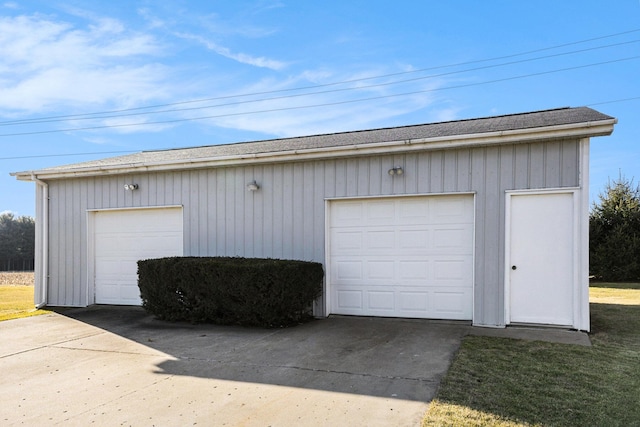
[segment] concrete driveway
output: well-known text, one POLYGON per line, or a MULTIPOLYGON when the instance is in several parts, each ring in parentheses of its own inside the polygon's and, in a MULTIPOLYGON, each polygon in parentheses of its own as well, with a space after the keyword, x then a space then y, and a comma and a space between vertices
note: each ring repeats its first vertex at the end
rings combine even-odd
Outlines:
POLYGON ((465 323, 373 318, 332 317, 291 328, 274 330, 208 325, 175 324, 156 320, 140 308, 95 306, 85 309, 71 309, 50 315, 0 322, 0 395, 0 425, 89 425, 178 426, 190 425, 237 426, 354 425, 417 426, 469 327, 465 323))
POLYGON ((465 323, 420 320, 346 317, 333 317, 286 329, 262 329, 208 325, 191 325, 158 321, 138 307, 93 306, 85 309, 70 309, 54 314, 0 322, 0 426, 17 425, 184 426, 189 425, 222 426, 418 426, 464 335, 485 335, 590 346, 589 337, 583 332, 538 328, 474 328, 465 323))

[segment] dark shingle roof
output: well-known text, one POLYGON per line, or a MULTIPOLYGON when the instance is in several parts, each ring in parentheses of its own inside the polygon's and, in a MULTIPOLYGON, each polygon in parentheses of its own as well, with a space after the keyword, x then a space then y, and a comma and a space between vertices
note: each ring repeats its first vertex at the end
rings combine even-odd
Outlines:
POLYGON ((289 151, 372 144, 386 142, 449 137, 507 131, 522 130, 603 121, 616 119, 584 106, 578 108, 564 108, 517 114, 416 125, 288 138, 167 150, 151 151, 44 169, 43 172, 62 172, 80 169, 101 168, 116 166, 134 166, 144 164, 155 164, 197 160, 289 151))

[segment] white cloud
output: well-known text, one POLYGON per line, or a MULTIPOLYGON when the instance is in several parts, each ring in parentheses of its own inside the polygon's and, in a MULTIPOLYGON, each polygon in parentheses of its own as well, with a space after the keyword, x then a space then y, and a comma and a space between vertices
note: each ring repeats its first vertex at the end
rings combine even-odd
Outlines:
POLYGON ((238 62, 258 67, 268 68, 274 70, 280 70, 286 67, 287 63, 263 57, 257 57, 242 53, 235 53, 225 47, 219 45, 199 35, 184 33, 175 33, 175 36, 184 39, 194 41, 204 46, 215 53, 238 62))
MULTIPOLYGON (((234 52, 193 31, 176 33, 145 9, 139 9, 138 13, 151 26, 202 46, 216 54, 253 67, 252 84, 243 84, 236 75, 226 69, 218 75, 209 67, 200 73, 192 71, 188 61, 173 65, 164 45, 153 34, 131 30, 123 22, 76 10, 70 12, 81 21, 63 21, 42 15, 0 17, 0 116, 22 118, 31 115, 87 113, 131 108, 218 96, 252 93, 273 93, 258 98, 281 98, 251 103, 191 111, 86 120, 71 120, 63 124, 47 124, 63 129, 111 126, 114 133, 157 132, 176 126, 181 123, 150 124, 159 121, 223 115, 227 116, 196 121, 192 123, 258 132, 279 136, 291 136, 384 126, 400 116, 421 110, 424 122, 434 117, 438 120, 454 119, 458 110, 427 111, 435 96, 428 92, 398 97, 389 96, 405 91, 418 91, 442 87, 443 81, 429 79, 403 88, 394 85, 369 87, 377 82, 391 81, 383 79, 361 81, 335 87, 332 82, 347 81, 394 73, 398 67, 386 66, 380 69, 370 66, 365 71, 337 73, 326 66, 316 69, 271 73, 269 79, 261 79, 263 69, 279 71, 296 65, 269 58, 234 52), (291 88, 330 84, 317 90, 325 93, 299 97, 281 97, 298 93, 291 88), (245 113, 259 110, 276 110, 272 112, 252 114, 245 113), (342 87, 359 88, 351 91, 334 91, 342 87), (357 99, 377 98, 368 101, 350 102, 357 99), (330 104, 322 107, 306 108, 319 104, 330 104), (128 126, 138 123, 148 123, 142 126, 128 126), (221 87, 225 87, 226 93, 219 93, 221 87)), ((97 130, 82 133, 87 140, 100 134, 97 130)), ((234 99, 220 99, 211 103, 228 104, 234 99)), ((241 97, 236 100, 244 101, 251 98, 241 97)), ((197 106, 202 104, 190 104, 183 107, 197 106)), ((181 104, 169 109, 180 109, 181 104)))
POLYGON ((167 25, 164 20, 156 16, 147 8, 139 8, 137 11, 140 16, 148 23, 149 27, 153 29, 158 28, 163 28, 167 25))
MULTIPOLYGON (((391 87, 385 86, 359 89, 351 91, 322 93, 303 97, 291 97, 227 107, 216 113, 229 115, 211 119, 210 123, 223 127, 267 133, 281 137, 286 137, 331 132, 364 129, 383 126, 394 118, 428 108, 434 101, 434 95, 427 91, 443 85, 442 81, 432 81, 422 84, 420 88, 428 92, 402 96, 392 96, 398 93, 391 87), (248 111, 264 111, 256 114, 241 114, 248 111)), ((305 71, 298 78, 279 82, 272 80, 266 80, 237 92, 248 93, 256 93, 310 85, 307 76, 319 77, 321 75, 329 76, 329 72, 316 73, 305 71)), ((332 81, 349 81, 373 75, 373 71, 365 74, 334 76, 332 81)), ((349 85, 351 88, 373 84, 374 82, 355 82, 349 85)), ((452 108, 442 114, 451 118, 456 112, 452 108)), ((300 92, 285 92, 272 95, 276 97, 300 92)), ((317 91, 337 89, 335 87, 328 87, 317 91)), ((313 83, 329 82, 327 78, 313 83)), ((425 112, 423 122, 429 120, 425 112)))
POLYGON ((162 50, 158 43, 149 35, 127 31, 122 23, 112 19, 98 19, 86 28, 78 28, 70 23, 57 21, 46 17, 34 15, 0 18, 0 111, 4 111, 6 115, 13 113, 41 113, 62 107, 93 110, 115 105, 124 106, 147 100, 161 98, 164 94, 158 90, 167 74, 167 68, 147 59, 161 55, 162 50))
POLYGON ((450 107, 448 108, 440 108, 434 113, 430 116, 430 121, 439 122, 451 121, 459 119, 459 114, 462 108, 458 107, 450 107))

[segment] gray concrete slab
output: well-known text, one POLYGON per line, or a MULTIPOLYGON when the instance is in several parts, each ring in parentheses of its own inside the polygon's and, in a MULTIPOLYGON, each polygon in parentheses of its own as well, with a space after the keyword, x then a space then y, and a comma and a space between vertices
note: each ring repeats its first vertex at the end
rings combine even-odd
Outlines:
POLYGON ((396 319, 333 317, 286 329, 260 329, 225 326, 178 324, 158 321, 139 308, 98 306, 85 309, 73 309, 50 315, 0 322, 0 392, 4 398, 0 410, 0 425, 48 424, 85 425, 280 425, 373 425, 387 426, 418 425, 469 326, 462 323, 396 319))
POLYGON ((464 336, 469 334, 589 345, 588 335, 578 332, 544 328, 512 328, 498 329, 476 328, 464 323, 421 320, 350 317, 337 316, 286 329, 265 329, 163 322, 155 319, 138 307, 93 306, 85 309, 71 309, 48 315, 0 322, 0 425, 126 425, 141 426, 166 425, 289 426, 294 425, 317 426, 354 425, 387 426, 418 425, 464 336))

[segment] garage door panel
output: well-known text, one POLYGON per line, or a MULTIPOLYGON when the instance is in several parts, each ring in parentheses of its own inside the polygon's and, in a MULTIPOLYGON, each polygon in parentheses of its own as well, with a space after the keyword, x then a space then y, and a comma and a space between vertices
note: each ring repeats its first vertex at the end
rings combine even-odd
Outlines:
POLYGON ((101 211, 93 213, 94 243, 94 269, 95 303, 102 304, 141 305, 141 300, 138 286, 137 265, 138 260, 182 255, 183 251, 182 208, 164 208, 159 209, 124 210, 120 211, 101 211))
POLYGON ((429 292, 418 292, 408 291, 404 291, 399 291, 398 299, 400 307, 403 312, 412 313, 414 317, 427 317, 429 312, 429 292))
POLYGON ((343 227, 348 226, 357 225, 362 222, 363 212, 363 208, 362 203, 358 201, 352 202, 346 202, 340 205, 335 207, 334 215, 335 217, 335 227, 343 227))
POLYGON ((401 220, 401 223, 409 225, 416 224, 425 224, 428 220, 429 214, 428 203, 423 200, 413 200, 407 199, 405 200, 399 201, 400 208, 398 212, 398 216, 401 220))
POLYGON ((346 230, 338 230, 334 235, 334 237, 331 242, 331 252, 337 254, 347 254, 354 251, 359 252, 362 248, 362 239, 363 233, 362 231, 346 230))
POLYGON ((368 303, 367 308, 374 311, 384 311, 388 312, 393 313, 395 309, 394 298, 395 296, 393 290, 389 291, 369 291, 367 294, 368 303))
POLYGON ((374 251, 377 250, 390 250, 395 248, 396 244, 396 234, 394 231, 382 230, 371 230, 366 232, 366 238, 367 248, 374 251))
POLYGON ((368 200, 331 202, 329 223, 330 312, 340 314, 455 319, 471 319, 472 311, 473 265, 473 195, 457 196, 433 196, 368 200), (350 215, 347 221, 339 216, 345 211, 350 215), (354 216, 357 211, 364 215, 359 220, 354 216), (342 209, 343 203, 350 208, 342 209), (354 237, 356 244, 349 239, 354 237))
POLYGON ((399 273, 398 277, 404 282, 409 281, 419 281, 421 284, 429 278, 430 264, 427 260, 417 260, 413 261, 408 260, 404 261, 398 261, 399 273))
POLYGON ((339 282, 351 280, 363 280, 363 262, 359 260, 349 261, 351 260, 345 260, 336 262, 336 268, 333 270, 335 273, 334 279, 339 282))
POLYGON ((376 201, 367 203, 363 201, 361 203, 362 209, 366 212, 365 219, 365 225, 372 225, 387 224, 395 215, 395 206, 393 202, 385 201, 376 201))
POLYGON ((473 239, 471 225, 465 225, 467 226, 462 226, 447 228, 439 228, 433 231, 433 247, 438 250, 446 248, 452 248, 452 249, 464 251, 468 253, 471 247, 473 239))
POLYGON ((399 249, 404 250, 412 250, 410 251, 420 250, 425 251, 429 249, 429 245, 431 230, 422 227, 413 229, 403 228, 398 230, 399 249))
POLYGON ((396 263, 392 260, 381 260, 370 260, 366 262, 366 271, 367 273, 366 278, 369 279, 387 280, 392 280, 396 275, 396 263))
POLYGON ((455 292, 449 290, 445 291, 434 291, 432 297, 432 311, 439 314, 439 317, 445 319, 457 319, 464 315, 472 309, 470 302, 471 300, 471 296, 468 291, 462 290, 455 292))
POLYGON ((358 314, 363 308, 363 291, 358 289, 342 289, 336 292, 337 297, 335 303, 336 306, 339 307, 343 314, 358 314))
POLYGON ((472 209, 473 203, 472 197, 458 197, 444 198, 437 200, 433 199, 431 205, 432 219, 441 224, 461 222, 467 222, 468 216, 468 212, 472 209))
POLYGON ((433 278, 435 282, 461 282, 468 283, 472 276, 472 272, 469 258, 462 258, 454 259, 448 258, 444 259, 434 260, 433 265, 434 274, 433 278))

